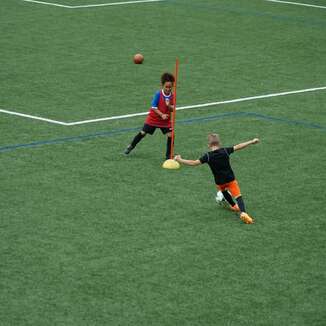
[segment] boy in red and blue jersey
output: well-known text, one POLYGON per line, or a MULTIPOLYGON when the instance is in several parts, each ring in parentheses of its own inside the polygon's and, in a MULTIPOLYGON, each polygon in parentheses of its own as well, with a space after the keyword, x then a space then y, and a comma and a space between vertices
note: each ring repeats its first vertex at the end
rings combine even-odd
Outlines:
POLYGON ((153 135, 156 129, 159 128, 164 135, 167 135, 166 159, 170 158, 171 145, 172 137, 171 118, 170 114, 174 109, 174 96, 172 91, 175 80, 174 76, 169 73, 164 73, 161 77, 162 90, 156 92, 152 101, 151 107, 148 114, 143 127, 141 131, 136 135, 132 141, 125 150, 124 154, 128 155, 144 137, 148 134, 153 135))

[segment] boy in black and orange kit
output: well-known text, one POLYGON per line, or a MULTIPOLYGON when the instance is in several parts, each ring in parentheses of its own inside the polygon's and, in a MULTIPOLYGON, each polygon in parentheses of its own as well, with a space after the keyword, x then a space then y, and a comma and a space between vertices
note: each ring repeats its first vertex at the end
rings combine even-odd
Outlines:
POLYGON ((172 91, 175 82, 175 78, 172 74, 168 73, 164 73, 161 77, 161 81, 162 89, 156 92, 152 101, 151 107, 148 114, 143 127, 141 131, 136 135, 132 141, 125 150, 123 154, 128 155, 144 137, 148 134, 153 135, 156 129, 159 128, 164 135, 167 135, 166 159, 170 159, 171 146, 172 138, 171 117, 171 113, 174 109, 174 95, 172 91))
POLYGON ((197 166, 206 163, 209 165, 214 176, 216 187, 222 192, 224 197, 229 204, 232 210, 240 213, 240 219, 247 224, 251 224, 255 221, 246 212, 245 206, 238 183, 235 178, 235 176, 230 164, 230 160, 229 156, 234 152, 245 148, 250 145, 259 143, 259 139, 257 138, 251 140, 231 147, 221 147, 221 143, 218 134, 208 134, 208 146, 211 150, 205 154, 198 160, 188 160, 182 159, 180 155, 175 156, 175 160, 183 164, 191 166, 197 166), (234 197, 237 203, 235 203, 232 197, 234 197))

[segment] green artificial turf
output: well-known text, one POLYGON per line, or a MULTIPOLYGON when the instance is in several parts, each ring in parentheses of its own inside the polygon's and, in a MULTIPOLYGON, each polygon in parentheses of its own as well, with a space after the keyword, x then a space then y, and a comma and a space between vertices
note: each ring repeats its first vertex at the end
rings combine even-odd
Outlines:
MULTIPOLYGON (((0 325, 114 325, 276 325, 324 325, 326 320, 325 301, 325 196, 326 90, 310 93, 298 94, 177 112, 176 152, 194 160, 207 150, 206 137, 209 132, 218 132, 226 146, 258 136, 262 143, 232 155, 232 163, 249 212, 257 220, 255 225, 244 225, 236 215, 216 205, 213 179, 207 166, 169 171, 161 168, 165 150, 165 139, 158 130, 153 137, 147 136, 128 158, 120 154, 143 124, 144 116, 68 127, 0 113, 0 162, 1 166, 0 217, 0 325)), ((179 106, 197 104, 286 91, 326 86, 326 10, 258 1, 179 0, 157 3, 73 10, 29 3, 18 0, 2 0, 0 7, 0 108, 67 122, 147 111, 152 97, 159 86, 159 77, 164 70, 173 70, 176 56, 180 57, 179 106), (139 66, 132 64, 132 55, 138 52, 144 53, 145 63, 139 66)), ((105 1, 56 1, 62 4, 104 3, 105 1)), ((322 1, 306 1, 322 5, 322 1)))

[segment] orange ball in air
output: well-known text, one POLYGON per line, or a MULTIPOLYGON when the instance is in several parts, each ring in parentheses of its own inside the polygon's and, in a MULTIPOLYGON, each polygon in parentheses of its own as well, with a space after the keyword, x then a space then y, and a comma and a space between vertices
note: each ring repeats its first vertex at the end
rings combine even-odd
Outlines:
POLYGON ((135 64, 142 64, 144 60, 144 56, 141 54, 136 54, 133 59, 135 64))

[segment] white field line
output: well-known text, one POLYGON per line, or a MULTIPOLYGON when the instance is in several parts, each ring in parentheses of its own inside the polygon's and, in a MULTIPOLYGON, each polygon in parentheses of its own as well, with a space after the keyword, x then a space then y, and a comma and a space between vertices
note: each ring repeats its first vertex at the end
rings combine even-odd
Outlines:
MULTIPOLYGON (((131 4, 146 3, 157 2, 168 1, 166 0, 138 0, 120 2, 110 3, 97 4, 75 5, 66 5, 50 2, 41 1, 35 0, 23 0, 21 1, 40 4, 59 7, 70 9, 79 9, 83 8, 102 7, 107 6, 126 5, 131 4)), ((265 1, 277 3, 294 5, 310 7, 322 9, 326 9, 326 6, 317 5, 304 3, 301 3, 289 1, 277 0, 265 0, 265 1)))
MULTIPOLYGON (((231 100, 220 101, 194 105, 179 107, 178 106, 177 110, 184 110, 200 108, 215 106, 226 104, 242 102, 246 101, 250 101, 267 98, 283 96, 302 93, 313 92, 322 90, 326 90, 326 86, 320 87, 291 91, 261 95, 235 99, 231 100)), ((107 117, 89 120, 85 120, 81 121, 67 123, 67 125, 71 126, 98 122, 112 120, 116 120, 134 117, 139 116, 143 116, 148 114, 148 111, 139 113, 122 115, 117 116, 107 117)))
MULTIPOLYGON (((212 102, 194 105, 178 107, 177 110, 182 110, 195 109, 216 106, 226 104, 236 103, 248 101, 252 101, 261 99, 284 96, 303 93, 314 92, 319 91, 326 90, 326 86, 322 87, 318 87, 298 90, 283 92, 267 94, 256 96, 247 97, 229 100, 220 101, 216 102, 212 102)), ((113 120, 117 120, 135 117, 140 116, 144 116, 148 114, 148 111, 144 112, 122 115, 107 117, 99 118, 95 119, 72 122, 65 122, 44 118, 37 116, 30 115, 12 111, 0 109, 0 113, 3 113, 32 119, 65 126, 72 126, 93 123, 113 120)))
POLYGON ((32 3, 47 5, 52 6, 67 8, 71 9, 73 7, 69 6, 60 4, 41 1, 33 0, 23 0, 21 1, 32 3))
POLYGON ((67 123, 55 120, 45 118, 37 116, 30 115, 17 112, 1 109, 0 110, 0 114, 1 112, 6 114, 18 116, 26 118, 29 118, 34 120, 38 120, 54 124, 64 125, 66 126, 70 124, 67 124, 67 123))
POLYGON ((97 7, 113 6, 124 5, 134 4, 145 3, 150 3, 166 1, 168 0, 137 0, 120 2, 106 3, 100 4, 96 4, 76 5, 65 5, 49 2, 40 1, 36 0, 22 0, 22 1, 40 4, 54 6, 72 9, 90 8, 97 7))
POLYGON ((124 5, 134 4, 143 3, 149 3, 166 1, 168 0, 140 0, 138 1, 127 1, 123 2, 107 3, 99 4, 83 5, 71 6, 72 9, 88 8, 97 7, 113 6, 124 5))
POLYGON ((286 4, 302 6, 317 8, 322 9, 326 9, 326 6, 317 5, 302 3, 288 1, 278 0, 264 0, 270 2, 286 4))

